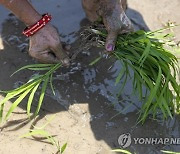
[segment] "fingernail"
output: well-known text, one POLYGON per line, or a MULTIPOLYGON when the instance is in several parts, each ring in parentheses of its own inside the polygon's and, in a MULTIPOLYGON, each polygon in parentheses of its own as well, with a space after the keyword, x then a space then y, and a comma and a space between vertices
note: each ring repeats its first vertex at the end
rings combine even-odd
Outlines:
POLYGON ((113 51, 115 47, 113 44, 108 44, 106 48, 107 51, 113 51))
POLYGON ((70 62, 68 58, 64 58, 63 61, 64 65, 69 66, 70 62))

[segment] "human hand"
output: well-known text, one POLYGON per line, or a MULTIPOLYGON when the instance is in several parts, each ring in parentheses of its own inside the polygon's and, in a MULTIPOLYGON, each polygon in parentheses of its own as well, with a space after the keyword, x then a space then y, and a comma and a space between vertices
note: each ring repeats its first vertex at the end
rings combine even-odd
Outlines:
POLYGON ((69 64, 69 59, 62 47, 60 40, 59 35, 57 31, 52 25, 48 24, 32 36, 30 38, 30 43, 29 54, 36 59, 44 63, 57 63, 62 62, 63 65, 68 66, 69 64))
POLYGON ((102 8, 100 14, 102 15, 104 24, 108 32, 108 35, 106 39, 106 44, 105 46, 107 51, 112 51, 115 49, 115 45, 117 38, 118 34, 128 33, 129 32, 133 31, 133 28, 131 22, 126 15, 124 11, 123 6, 125 6, 125 4, 123 4, 127 1, 121 0, 110 0, 112 1, 107 0, 103 0, 102 4, 102 8))
POLYGON ((83 6, 85 10, 87 16, 90 21, 93 22, 97 20, 98 20, 99 17, 102 17, 103 21, 104 24, 108 32, 108 35, 106 40, 106 44, 105 46, 107 51, 112 51, 115 49, 115 45, 117 38, 118 34, 126 33, 129 32, 133 31, 133 28, 131 22, 126 15, 124 11, 125 11, 127 4, 126 5, 126 0, 83 0, 83 6))

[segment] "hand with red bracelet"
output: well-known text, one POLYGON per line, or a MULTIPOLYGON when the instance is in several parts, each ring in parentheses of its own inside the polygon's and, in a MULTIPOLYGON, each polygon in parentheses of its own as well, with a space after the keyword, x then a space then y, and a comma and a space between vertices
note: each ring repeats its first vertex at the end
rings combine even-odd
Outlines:
POLYGON ((68 66, 69 64, 69 60, 67 56, 63 50, 60 40, 59 35, 57 31, 52 25, 48 24, 45 26, 37 32, 32 36, 30 38, 30 43, 29 54, 33 57, 42 62, 47 63, 57 63, 61 61, 64 65, 68 66))
MULTIPOLYGON (((57 31, 53 26, 48 23, 44 27, 37 31, 34 35, 30 36, 30 43, 29 54, 33 57, 42 62, 47 63, 56 63, 61 62, 65 65, 69 65, 69 59, 63 49, 60 40, 59 35, 57 31)), ((32 6, 27 0, 0 0, 0 4, 4 5, 6 7, 14 13, 19 19, 25 23, 28 27, 33 25, 39 21, 42 17, 32 6)))

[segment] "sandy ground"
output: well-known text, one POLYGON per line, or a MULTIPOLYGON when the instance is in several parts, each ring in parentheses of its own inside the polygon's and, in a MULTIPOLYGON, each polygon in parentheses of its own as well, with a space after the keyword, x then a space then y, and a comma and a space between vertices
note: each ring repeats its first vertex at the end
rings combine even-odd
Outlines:
MULTIPOLYGON (((99 49, 92 48, 88 51, 86 50, 78 56, 71 68, 67 69, 62 69, 57 72, 54 77, 54 83, 57 95, 53 96, 49 89, 48 89, 39 118, 33 124, 37 126, 42 126, 52 115, 56 114, 55 118, 51 122, 46 128, 49 133, 56 136, 61 145, 67 142, 68 144, 65 154, 110 154, 112 149, 119 148, 118 137, 124 133, 130 133, 132 137, 180 137, 180 117, 176 117, 163 122, 161 120, 155 121, 148 119, 144 125, 136 125, 137 113, 140 103, 136 97, 131 95, 130 90, 132 89, 131 82, 127 85, 119 101, 114 95, 118 88, 113 85, 119 69, 119 64, 115 62, 105 61, 100 62, 97 66, 89 67, 88 65, 98 54, 99 49), (125 112, 112 119, 110 118, 117 113, 114 109, 122 110, 133 101, 133 105, 125 112)), ((27 54, 27 50, 28 40, 20 34, 25 25, 0 5, 0 89, 6 90, 16 87, 29 79, 29 77, 37 72, 24 71, 10 78, 10 75, 18 68, 25 65, 35 63, 27 54)), ((23 101, 12 116, 9 121, 0 127, 0 154, 50 154, 56 152, 56 148, 53 146, 37 139, 21 139, 18 137, 26 133, 31 128, 32 122, 28 123, 26 121, 27 117, 25 113, 26 107, 26 101, 23 101)), ((58 29, 61 35, 61 39, 67 43, 72 43, 78 49, 78 33, 81 27, 88 24, 81 6, 80 0, 63 0, 59 1, 51 0, 46 1, 32 0, 33 5, 42 13, 47 12, 51 13, 55 19, 52 22, 58 29)), ((163 0, 159 1, 155 0, 144 0, 140 2, 139 0, 129 0, 129 8, 126 12, 137 28, 154 30, 160 28, 169 21, 179 23, 180 25, 180 0, 175 0, 171 1, 167 0, 163 0)), ((160 153, 161 149, 176 151, 180 151, 180 145, 136 145, 132 143, 128 150, 141 154, 149 154, 160 153)), ((180 28, 176 28, 175 32, 177 36, 177 40, 180 40, 180 28)), ((10 106, 12 102, 8 102, 6 106, 6 111, 10 106)), ((36 108, 37 98, 33 105, 33 110, 36 108)), ((4 95, 0 95, 0 99, 3 99, 4 95)))

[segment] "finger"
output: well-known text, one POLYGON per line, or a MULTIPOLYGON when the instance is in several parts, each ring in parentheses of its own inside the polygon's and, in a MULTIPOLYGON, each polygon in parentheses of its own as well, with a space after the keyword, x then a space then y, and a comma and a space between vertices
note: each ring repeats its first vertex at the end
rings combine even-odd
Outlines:
POLYGON ((134 32, 134 28, 130 20, 127 18, 125 22, 123 24, 122 28, 120 32, 122 34, 127 33, 134 32))
POLYGON ((30 50, 29 52, 30 56, 34 58, 43 63, 51 63, 49 64, 59 63, 60 62, 51 52, 47 50, 43 51, 34 51, 30 50))
POLYGON ((70 59, 69 58, 63 49, 61 44, 60 44, 55 47, 53 47, 51 48, 57 59, 61 61, 63 65, 68 66, 70 65, 70 59))
POLYGON ((70 44, 66 44, 62 42, 61 41, 62 47, 67 55, 68 55, 69 58, 70 56, 70 51, 72 47, 70 44))
POLYGON ((106 39, 106 43, 105 47, 107 51, 114 51, 117 38, 118 34, 118 32, 114 31, 110 31, 108 34, 107 38, 106 39))

